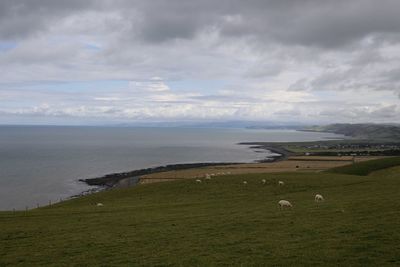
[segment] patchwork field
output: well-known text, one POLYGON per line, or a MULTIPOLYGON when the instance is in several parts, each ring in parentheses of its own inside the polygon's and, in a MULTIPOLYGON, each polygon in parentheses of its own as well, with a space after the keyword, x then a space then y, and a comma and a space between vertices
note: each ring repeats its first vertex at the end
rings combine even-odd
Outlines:
MULTIPOLYGON (((343 157, 333 156, 329 157, 323 156, 292 156, 287 160, 270 163, 255 163, 231 165, 217 166, 170 171, 166 172, 162 172, 141 176, 140 183, 144 184, 149 183, 159 182, 192 178, 202 178, 207 174, 215 174, 220 176, 230 174, 266 173, 291 172, 318 172, 332 168, 347 165, 351 165, 353 162, 353 157, 349 156, 341 156, 343 157)), ((380 157, 369 157, 358 157, 354 158, 354 162, 361 162, 376 159, 380 157)))
POLYGON ((399 158, 389 158, 383 160, 366 162, 369 167, 368 175, 347 175, 355 170, 367 168, 365 163, 354 164, 350 169, 320 172, 306 172, 234 174, 216 177, 198 184, 193 178, 169 182, 139 185, 135 187, 98 193, 43 208, 22 212, 0 212, 0 266, 113 266, 117 265, 144 266, 363 266, 400 266, 400 248, 398 244, 400 237, 400 173, 399 158), (282 199, 288 200, 294 205, 292 209, 279 210, 277 202, 282 199), (315 193, 321 193, 326 199, 324 203, 314 203, 315 193), (278 179, 284 181, 286 186, 277 186, 278 179), (261 182, 262 178, 267 180, 265 186, 261 182), (102 202, 102 208, 95 205, 102 202))

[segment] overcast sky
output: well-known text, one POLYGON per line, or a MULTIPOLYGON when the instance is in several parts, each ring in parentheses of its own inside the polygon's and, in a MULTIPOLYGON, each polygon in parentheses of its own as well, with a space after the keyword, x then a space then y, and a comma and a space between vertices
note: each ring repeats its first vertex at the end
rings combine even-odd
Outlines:
POLYGON ((0 124, 16 123, 67 124, 154 121, 246 120, 315 123, 348 122, 400 122, 400 1, 396 0, 273 0, 238 1, 234 0, 142 0, 138 1, 40 0, 0 0, 0 124))

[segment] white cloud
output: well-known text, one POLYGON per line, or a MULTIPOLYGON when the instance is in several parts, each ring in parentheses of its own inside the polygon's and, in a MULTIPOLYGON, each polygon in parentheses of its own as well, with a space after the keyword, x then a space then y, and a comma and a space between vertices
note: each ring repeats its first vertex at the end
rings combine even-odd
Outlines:
POLYGON ((0 6, 0 41, 16 43, 0 53, 0 110, 2 114, 49 116, 86 117, 136 119, 238 119, 314 121, 399 121, 400 69, 400 32, 396 1, 385 0, 386 6, 368 0, 342 1, 299 1, 295 3, 268 1, 234 1, 228 6, 210 1, 193 2, 169 1, 106 1, 83 2, 77 1, 32 4, 28 1, 13 13, 12 2, 0 6), (102 83, 110 80, 121 81, 125 84, 102 88, 102 83), (224 81, 218 87, 209 87, 204 81, 224 81), (86 84, 68 87, 71 82, 86 84), (172 86, 177 81, 182 82, 182 86, 172 86), (16 20, 16 14, 22 19, 16 20))

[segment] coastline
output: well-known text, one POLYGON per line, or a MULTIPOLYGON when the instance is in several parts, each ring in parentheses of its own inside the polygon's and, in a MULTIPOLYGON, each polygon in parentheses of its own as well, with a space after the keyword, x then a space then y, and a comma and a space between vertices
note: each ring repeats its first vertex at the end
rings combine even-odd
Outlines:
POLYGON ((124 172, 113 173, 104 175, 99 177, 79 179, 80 182, 83 182, 90 186, 100 186, 108 188, 112 188, 116 185, 121 181, 125 179, 130 179, 138 177, 144 175, 175 170, 183 170, 187 169, 204 167, 221 165, 225 165, 240 164, 235 162, 212 162, 208 163, 184 163, 170 164, 162 166, 140 169, 124 172))
MULTIPOLYGON (((97 188, 90 189, 71 197, 73 198, 109 189, 122 187, 133 186, 140 182, 140 176, 145 175, 169 171, 182 170, 205 167, 230 165, 243 164, 243 162, 202 162, 198 163, 182 163, 170 164, 162 166, 140 169, 125 172, 111 173, 99 177, 87 178, 82 178, 77 181, 85 183, 90 186, 96 186, 97 188)), ((287 159, 291 152, 270 144, 258 142, 244 142, 237 145, 247 145, 251 149, 258 149, 267 150, 278 155, 263 159, 254 161, 254 162, 261 163, 275 162, 287 159)))
POLYGON ((272 162, 285 160, 290 156, 292 156, 296 154, 294 153, 283 148, 283 147, 273 143, 263 142, 242 142, 238 144, 241 145, 247 145, 251 147, 249 148, 256 149, 260 149, 267 150, 273 153, 278 154, 281 156, 273 157, 272 161, 265 160, 258 161, 261 162, 272 162))

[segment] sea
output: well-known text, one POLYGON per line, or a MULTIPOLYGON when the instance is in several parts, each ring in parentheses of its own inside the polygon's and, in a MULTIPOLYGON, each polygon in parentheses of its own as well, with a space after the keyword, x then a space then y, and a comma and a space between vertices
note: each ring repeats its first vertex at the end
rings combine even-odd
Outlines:
POLYGON ((241 142, 290 142, 340 139, 344 136, 330 133, 320 133, 289 130, 240 129, 224 128, 160 128, 128 127, 52 126, 0 126, 0 210, 15 210, 29 209, 66 199, 92 188, 78 180, 82 178, 89 178, 101 176, 106 174, 180 163, 221 162, 252 162, 273 156, 272 152, 265 150, 253 149, 248 146, 237 144, 241 142))

